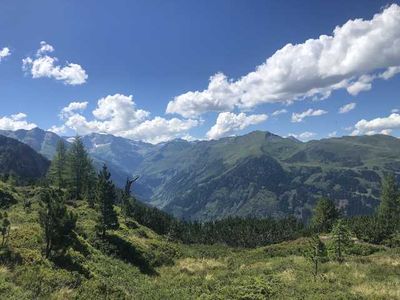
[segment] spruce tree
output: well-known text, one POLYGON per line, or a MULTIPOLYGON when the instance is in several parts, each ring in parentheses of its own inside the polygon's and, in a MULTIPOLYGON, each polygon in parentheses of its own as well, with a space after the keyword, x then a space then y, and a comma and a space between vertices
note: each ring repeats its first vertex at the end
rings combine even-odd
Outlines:
POLYGON ((62 139, 60 139, 57 144, 56 153, 51 163, 51 165, 49 169, 48 175, 50 182, 60 190, 66 187, 66 171, 67 155, 67 151, 65 143, 62 139))
POLYGON ((77 217, 72 212, 68 212, 67 208, 62 199, 57 193, 50 189, 47 189, 41 192, 41 198, 39 214, 39 222, 43 232, 45 243, 45 257, 48 258, 55 254, 63 254, 73 242, 74 234, 73 232, 76 226, 77 217))
POLYGON ((314 209, 314 212, 311 221, 311 227, 317 232, 330 232, 334 223, 339 218, 339 213, 334 204, 332 200, 326 198, 322 198, 318 200, 318 201, 314 209))
POLYGON ((68 152, 67 157, 67 177, 69 192, 70 196, 75 200, 79 199, 83 199, 88 188, 89 184, 89 179, 92 172, 92 163, 80 137, 76 136, 68 152))
POLYGON ((95 193, 97 182, 96 172, 95 169, 92 164, 89 160, 88 167, 88 171, 85 179, 84 190, 84 197, 85 199, 88 203, 89 207, 93 208, 95 207, 95 203, 96 197, 95 193))
POLYGON ((348 248, 350 247, 352 243, 350 231, 347 225, 344 221, 343 219, 339 219, 335 224, 333 227, 331 234, 332 242, 331 249, 330 249, 332 253, 334 258, 340 262, 344 261, 343 260, 343 257, 348 248))
POLYGON ((389 175, 385 176, 382 185, 381 201, 378 210, 378 218, 384 229, 384 235, 390 235, 395 231, 396 227, 400 225, 400 207, 399 190, 394 174, 389 175))
POLYGON ((97 181, 96 198, 99 208, 100 215, 98 221, 98 229, 104 239, 107 230, 112 229, 117 229, 119 226, 117 215, 114 209, 114 201, 116 197, 115 187, 113 183, 110 178, 111 176, 108 170, 105 164, 100 172, 99 172, 97 181))

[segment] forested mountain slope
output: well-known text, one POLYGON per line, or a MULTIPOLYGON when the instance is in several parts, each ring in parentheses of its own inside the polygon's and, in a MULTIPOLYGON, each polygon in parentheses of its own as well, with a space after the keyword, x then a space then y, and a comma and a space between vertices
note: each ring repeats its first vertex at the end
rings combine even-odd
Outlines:
POLYGON ((0 130, 0 135, 6 136, 15 139, 28 145, 32 148, 37 152, 43 155, 48 159, 52 159, 55 152, 57 143, 61 138, 57 135, 51 132, 43 130, 39 128, 33 128, 35 129, 28 130, 20 129, 22 130, 12 131, 0 130))
MULTIPOLYGON (((225 138, 218 140, 189 142, 184 140, 176 140, 155 145, 102 134, 91 134, 83 137, 82 140, 96 164, 100 166, 103 162, 107 163, 117 184, 122 186, 126 176, 141 175, 135 187, 138 198, 182 218, 207 220, 221 218, 232 215, 256 217, 294 215, 307 220, 312 206, 318 197, 327 196, 335 200, 336 204, 348 215, 371 214, 377 205, 382 175, 386 172, 400 172, 400 140, 394 137, 382 135, 333 138, 312 141, 304 143, 290 137, 284 138, 268 132, 257 131, 243 136, 225 138)), ((53 138, 44 138, 52 135, 43 131, 40 135, 27 132, 23 134, 9 133, 32 145, 42 145, 40 149, 54 149, 53 138), (36 143, 32 135, 41 138, 36 143)))
POLYGON ((19 179, 29 181, 38 179, 46 174, 50 162, 44 157, 36 152, 30 147, 25 144, 13 139, 0 135, 0 175, 5 176, 13 175, 19 179))
POLYGON ((335 138, 302 143, 293 139, 280 137, 267 132, 253 132, 248 135, 192 144, 181 142, 172 142, 162 148, 157 155, 150 156, 141 165, 142 182, 148 181, 150 187, 154 187, 151 202, 167 211, 184 218, 201 219, 212 219, 225 217, 229 215, 250 216, 279 216, 293 214, 306 220, 309 216, 313 205, 318 197, 327 196, 335 200, 347 215, 372 213, 378 202, 381 178, 384 173, 389 171, 400 172, 400 141, 396 138, 384 135, 335 138), (180 148, 179 154, 170 150, 178 144, 180 148))

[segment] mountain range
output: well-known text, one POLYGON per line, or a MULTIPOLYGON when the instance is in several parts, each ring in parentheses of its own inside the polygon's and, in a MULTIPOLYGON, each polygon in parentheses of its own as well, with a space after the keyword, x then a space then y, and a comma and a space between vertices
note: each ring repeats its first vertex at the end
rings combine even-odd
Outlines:
POLYGON ((46 173, 50 163, 46 158, 36 152, 29 146, 14 139, 0 135, 0 175, 3 176, 13 175, 24 181, 31 181, 44 176, 46 173))
MULTIPOLYGON (((302 142, 292 137, 285 138, 268 132, 257 131, 242 136, 222 138, 218 140, 189 142, 179 139, 155 145, 114 136, 93 133, 82 137, 83 142, 97 166, 107 162, 117 184, 122 186, 127 176, 140 175, 140 179, 134 187, 135 194, 139 199, 184 219, 195 220, 213 220, 230 216, 277 217, 293 214, 305 220, 309 218, 315 201, 322 196, 331 197, 346 215, 371 214, 379 203, 380 183, 383 175, 388 172, 398 173, 400 169, 400 140, 394 137, 384 135, 362 136, 350 136, 302 142)), ((0 134, 19 140, 50 159, 54 153, 56 144, 60 137, 53 133, 36 128, 32 130, 1 131, 0 134)))

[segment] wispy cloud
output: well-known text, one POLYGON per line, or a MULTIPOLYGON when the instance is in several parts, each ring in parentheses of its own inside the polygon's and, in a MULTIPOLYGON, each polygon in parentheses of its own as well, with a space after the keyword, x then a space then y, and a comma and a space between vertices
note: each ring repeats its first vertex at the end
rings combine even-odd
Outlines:
POLYGON ((303 141, 307 141, 311 139, 317 135, 316 133, 307 131, 299 134, 297 134, 291 133, 287 135, 303 141))
POLYGON ((291 119, 291 121, 295 123, 298 122, 302 122, 304 119, 305 118, 309 117, 320 116, 328 113, 327 112, 327 111, 319 109, 315 110, 310 108, 310 109, 300 113, 293 113, 291 119))
POLYGON ((344 105, 341 107, 340 107, 338 112, 341 114, 343 114, 347 113, 356 108, 356 103, 349 103, 345 105, 344 105))
POLYGON ((272 116, 277 116, 279 115, 288 113, 289 112, 285 109, 280 109, 282 110, 277 110, 272 113, 272 116))

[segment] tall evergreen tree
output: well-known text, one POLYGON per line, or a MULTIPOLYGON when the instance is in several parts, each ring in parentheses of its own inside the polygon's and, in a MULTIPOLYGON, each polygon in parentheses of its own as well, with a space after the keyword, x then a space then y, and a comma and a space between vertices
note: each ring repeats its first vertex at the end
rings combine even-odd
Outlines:
POLYGON ((76 136, 68 152, 67 159, 67 178, 70 196, 74 199, 80 199, 84 198, 86 192, 89 186, 89 179, 92 173, 92 163, 80 137, 76 136))
POLYGON ((66 187, 66 171, 67 155, 67 151, 65 143, 61 138, 57 143, 56 153, 51 163, 49 170, 48 175, 50 182, 60 190, 66 187))
POLYGON ((91 161, 89 161, 88 166, 88 170, 85 181, 84 190, 84 197, 87 202, 88 202, 89 206, 89 207, 93 208, 95 207, 95 203, 96 197, 95 192, 96 188, 97 180, 96 172, 91 161))
POLYGON ((96 194, 96 199, 99 206, 100 214, 98 221, 98 228, 103 238, 107 230, 112 229, 117 229, 119 226, 117 215, 114 209, 114 201, 116 198, 115 186, 114 185, 110 178, 111 176, 108 170, 106 165, 104 165, 98 176, 96 194))
POLYGON ((339 219, 334 225, 331 233, 332 241, 331 249, 330 249, 335 259, 342 263, 344 254, 349 247, 352 243, 350 231, 347 225, 344 221, 343 219, 339 219))
POLYGON ((54 254, 52 253, 64 253, 72 243, 73 239, 73 232, 76 226, 77 217, 72 212, 68 212, 66 206, 61 198, 57 193, 50 189, 45 189, 41 195, 41 207, 39 211, 39 222, 44 234, 45 244, 45 257, 48 258, 54 254))
POLYGON ((394 174, 389 175, 385 176, 382 185, 381 201, 378 210, 378 218, 385 230, 388 235, 394 232, 395 228, 400 225, 400 198, 399 190, 394 174))
POLYGON ((333 225, 339 216, 339 212, 336 208, 333 201, 327 198, 322 198, 318 200, 318 201, 314 209, 314 212, 311 221, 311 226, 315 231, 320 232, 330 232, 333 225))

